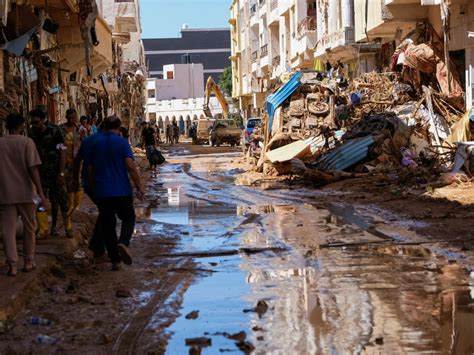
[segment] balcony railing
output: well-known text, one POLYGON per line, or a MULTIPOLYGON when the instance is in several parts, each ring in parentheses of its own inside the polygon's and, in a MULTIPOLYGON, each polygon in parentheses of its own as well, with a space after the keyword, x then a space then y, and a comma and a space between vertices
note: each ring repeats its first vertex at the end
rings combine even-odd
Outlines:
POLYGON ((304 19, 299 22, 296 35, 298 39, 302 38, 308 31, 315 31, 316 29, 316 18, 310 17, 305 17, 304 19))
POLYGON ((263 57, 267 56, 268 54, 268 44, 261 46, 260 51, 260 56, 263 57))
POLYGON ((253 51, 255 52, 252 52, 251 56, 252 62, 255 62, 257 60, 258 56, 258 51, 253 51))
POLYGON ((278 0, 271 0, 270 7, 270 11, 272 11, 278 8, 278 0))

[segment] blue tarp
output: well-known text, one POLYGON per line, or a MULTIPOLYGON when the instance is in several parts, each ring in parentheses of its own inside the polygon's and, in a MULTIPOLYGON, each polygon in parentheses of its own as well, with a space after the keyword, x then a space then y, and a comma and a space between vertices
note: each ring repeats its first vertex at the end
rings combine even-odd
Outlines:
POLYGON ((296 72, 288 82, 283 86, 275 93, 267 97, 266 107, 269 118, 269 130, 273 125, 273 119, 276 109, 295 91, 301 86, 301 80, 302 72, 296 72))
POLYGON ((341 171, 346 169, 359 162, 367 157, 369 148, 374 142, 374 137, 370 135, 366 137, 350 140, 343 145, 335 149, 323 157, 321 159, 318 163, 318 167, 322 170, 330 170, 341 171))

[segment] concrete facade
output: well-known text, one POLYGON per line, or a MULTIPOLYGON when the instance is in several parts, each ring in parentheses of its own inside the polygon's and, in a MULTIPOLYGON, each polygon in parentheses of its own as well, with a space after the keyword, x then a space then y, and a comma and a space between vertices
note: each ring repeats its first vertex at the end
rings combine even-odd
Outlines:
MULTIPOLYGON (((171 64, 163 66, 164 79, 149 78, 147 81, 147 91, 146 120, 152 122, 156 123, 158 127, 162 128, 174 121, 177 121, 183 132, 187 132, 192 121, 204 117, 203 107, 204 103, 203 64, 171 64)), ((215 97, 211 97, 209 105, 212 113, 214 114, 223 113, 219 103, 215 97)))
POLYGON ((316 24, 315 17, 316 1, 298 0, 234 0, 230 8, 231 14, 229 22, 231 26, 233 82, 233 97, 239 100, 239 107, 245 117, 256 116, 260 114, 263 108, 267 91, 270 81, 288 70, 300 68, 311 68, 313 64, 313 49, 316 44, 316 24))
POLYGON ((163 66, 164 79, 155 79, 156 85, 156 100, 168 100, 204 97, 203 66, 202 64, 171 64, 163 66))
MULTIPOLYGON (((241 0, 233 0, 230 9, 230 18, 232 45, 233 97, 239 100, 240 109, 247 117, 257 115, 263 110, 268 87, 270 82, 285 72, 301 68, 311 68, 317 64, 339 61, 346 63, 350 76, 374 70, 383 70, 387 65, 387 57, 404 38, 417 29, 418 25, 429 23, 439 35, 443 36, 441 13, 442 0, 241 0)), ((449 4, 450 23, 448 47, 452 55, 463 68, 466 87, 466 104, 469 108, 473 103, 474 63, 474 2, 470 0, 451 0, 449 4)))

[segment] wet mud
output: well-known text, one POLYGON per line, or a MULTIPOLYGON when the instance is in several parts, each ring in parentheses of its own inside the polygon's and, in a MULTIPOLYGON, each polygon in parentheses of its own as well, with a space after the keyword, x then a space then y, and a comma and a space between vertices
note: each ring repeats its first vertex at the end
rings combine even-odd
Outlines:
POLYGON ((69 352, 176 354, 196 353, 211 354, 226 352, 291 354, 342 353, 444 353, 466 354, 474 352, 474 277, 461 261, 462 257, 414 232, 421 222, 409 220, 391 212, 344 203, 327 192, 277 183, 279 188, 247 186, 239 179, 242 171, 238 152, 215 150, 212 155, 191 154, 178 149, 179 154, 168 151, 168 163, 148 179, 148 202, 137 205, 138 226, 132 249, 137 261, 132 267, 118 273, 107 271, 108 264, 89 266, 85 260, 67 260, 59 263, 63 274, 50 276, 26 310, 17 317, 16 326, 10 333, 0 336, 0 353, 30 351, 37 353, 69 352), (57 345, 33 344, 39 329, 27 322, 29 316, 37 313, 57 321, 41 330, 46 334, 59 336, 57 345))

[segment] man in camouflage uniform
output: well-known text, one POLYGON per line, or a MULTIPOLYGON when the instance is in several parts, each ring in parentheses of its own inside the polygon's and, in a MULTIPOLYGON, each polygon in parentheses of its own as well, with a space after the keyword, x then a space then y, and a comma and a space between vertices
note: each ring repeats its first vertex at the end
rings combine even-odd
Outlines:
MULTIPOLYGON (((67 237, 72 237, 72 228, 68 214, 69 208, 68 196, 65 184, 65 173, 66 151, 62 134, 58 126, 48 122, 43 111, 38 109, 30 112, 30 120, 32 128, 30 136, 35 143, 41 159, 43 163, 40 167, 40 175, 44 193, 48 195, 51 203, 52 215, 51 235, 58 235, 57 228, 57 218, 59 207, 61 210, 67 237)), ((43 238, 47 236, 47 230, 39 229, 38 238, 43 238)))
POLYGON ((74 161, 81 144, 78 122, 78 116, 76 110, 71 108, 66 111, 66 123, 62 124, 59 126, 63 135, 66 148, 65 182, 69 198, 69 217, 74 210, 80 206, 82 198, 82 192, 79 187, 74 185, 74 161))

